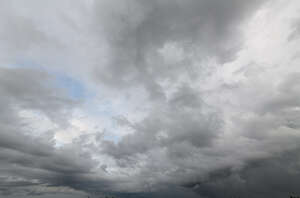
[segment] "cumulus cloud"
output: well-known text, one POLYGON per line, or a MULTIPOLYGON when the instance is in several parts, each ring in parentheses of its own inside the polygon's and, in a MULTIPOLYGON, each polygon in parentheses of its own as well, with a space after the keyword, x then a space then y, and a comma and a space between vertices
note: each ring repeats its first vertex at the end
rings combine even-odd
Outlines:
POLYGON ((163 63, 159 54, 159 50, 172 43, 176 44, 179 49, 184 51, 185 62, 191 60, 186 53, 197 53, 198 58, 214 57, 221 62, 225 62, 231 60, 240 46, 240 32, 239 25, 249 17, 258 6, 261 5, 262 1, 243 2, 239 1, 199 1, 189 0, 184 2, 180 1, 145 1, 111 2, 101 1, 97 3, 96 10, 96 25, 101 24, 105 25, 99 30, 109 42, 109 53, 107 65, 96 65, 96 78, 114 86, 133 86, 138 83, 146 88, 151 97, 164 97, 164 91, 159 83, 162 80, 176 80, 179 73, 185 73, 188 66, 184 63, 178 63, 171 67, 163 63))
POLYGON ((283 197, 300 193, 297 187, 299 183, 300 99, 299 40, 299 3, 295 1, 271 0, 244 1, 234 0, 180 0, 74 1, 22 1, 1 1, 0 12, 0 161, 0 197, 74 197, 110 195, 120 197, 201 197, 205 198, 224 197, 283 197))

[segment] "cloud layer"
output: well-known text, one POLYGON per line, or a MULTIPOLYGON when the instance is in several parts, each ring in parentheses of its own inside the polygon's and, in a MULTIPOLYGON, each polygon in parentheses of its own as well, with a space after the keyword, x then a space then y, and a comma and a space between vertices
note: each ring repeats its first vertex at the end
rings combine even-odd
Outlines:
POLYGON ((299 153, 300 131, 299 9, 300 5, 297 1, 269 0, 246 1, 234 0, 163 0, 145 1, 129 0, 73 1, 67 0, 42 1, 32 0, 24 2, 7 0, 0 2, 0 197, 76 197, 113 195, 119 197, 199 197, 207 198, 228 197, 283 197, 291 195, 300 195, 299 187, 300 159, 299 153))

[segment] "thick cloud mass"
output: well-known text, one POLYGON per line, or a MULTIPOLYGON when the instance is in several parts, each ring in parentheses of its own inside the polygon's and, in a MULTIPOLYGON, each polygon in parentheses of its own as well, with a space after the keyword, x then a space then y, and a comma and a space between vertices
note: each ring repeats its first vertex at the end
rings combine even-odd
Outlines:
MULTIPOLYGON (((158 54, 161 49, 174 45, 179 46, 184 53, 196 53, 197 58, 215 57, 218 61, 225 62, 231 60, 239 46, 240 42, 239 35, 240 31, 238 25, 245 20, 262 1, 251 1, 251 2, 231 0, 227 1, 211 0, 213 1, 200 1, 196 0, 178 1, 166 0, 158 1, 129 1, 121 3, 117 1, 99 1, 96 8, 97 15, 96 24, 104 24, 103 30, 105 38, 109 40, 109 48, 110 54, 107 65, 97 65, 96 70, 96 75, 99 80, 114 86, 120 87, 127 86, 136 86, 137 83, 145 87, 149 93, 151 98, 163 97, 164 93, 158 81, 164 80, 177 81, 179 73, 184 73, 189 65, 190 57, 183 57, 182 60, 171 65, 162 63, 158 54)), ((171 51, 168 53, 175 53, 171 51)))
POLYGON ((43 1, 33 0, 27 1, 3 0, 0 4, 0 197, 14 198, 19 197, 103 197, 107 196, 156 198, 165 197, 211 198, 228 197, 286 197, 299 194, 300 176, 300 71, 299 2, 295 0, 257 0, 253 1, 231 0, 93 0, 86 1, 60 0, 43 1))

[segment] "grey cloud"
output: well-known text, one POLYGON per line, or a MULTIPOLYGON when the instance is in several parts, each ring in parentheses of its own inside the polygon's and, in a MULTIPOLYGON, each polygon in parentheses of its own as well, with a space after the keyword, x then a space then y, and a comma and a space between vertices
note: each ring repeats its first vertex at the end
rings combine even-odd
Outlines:
MULTIPOLYGON (((117 125, 106 131, 128 127, 132 132, 115 141, 107 140, 104 132, 91 133, 87 131, 76 140, 59 148, 54 146, 53 131, 47 131, 43 137, 30 137, 31 131, 25 126, 19 110, 35 111, 46 117, 63 129, 69 124, 74 109, 81 105, 68 96, 63 89, 57 86, 53 77, 45 71, 31 68, 0 68, 0 197, 52 197, 85 196, 76 191, 85 192, 97 196, 105 193, 119 197, 201 197, 205 198, 222 197, 285 197, 291 194, 299 194, 299 134, 300 121, 299 102, 299 72, 283 73, 273 84, 272 79, 263 78, 269 74, 251 60, 246 70, 240 70, 244 80, 229 84, 221 82, 206 84, 206 80, 214 77, 215 72, 223 72, 204 62, 213 58, 220 67, 232 61, 243 44, 243 36, 240 28, 265 1, 213 0, 109 1, 103 0, 84 3, 71 1, 31 2, 21 9, 23 4, 2 2, 0 25, 4 27, 0 32, 2 66, 11 66, 22 60, 37 62, 48 69, 52 66, 60 71, 79 74, 86 84, 90 85, 106 97, 102 88, 121 95, 125 92, 131 93, 131 88, 144 88, 149 95, 141 100, 141 106, 147 110, 142 120, 133 121, 128 116, 117 118, 117 125), (160 50, 170 43, 183 52, 183 58, 167 62, 160 50), (71 193, 60 192, 60 188, 67 188, 77 192, 71 193), (109 51, 102 54, 102 47, 109 51), (41 16, 36 18, 30 15, 41 16)), ((289 39, 291 43, 297 39, 298 25, 289 39)), ((91 102, 89 97, 85 102, 91 102)))
POLYGON ((194 182, 183 184, 182 187, 168 185, 155 192, 135 193, 124 193, 116 194, 122 197, 164 197, 168 196, 177 197, 199 197, 203 198, 210 197, 274 197, 288 197, 292 195, 297 195, 300 193, 298 188, 299 180, 299 148, 287 151, 262 159, 249 160, 244 168, 240 169, 232 169, 231 167, 227 167, 212 171, 200 180, 194 182))
POLYGON ((234 56, 240 45, 239 40, 241 36, 239 30, 239 25, 264 1, 253 1, 249 2, 232 0, 233 1, 198 1, 192 0, 184 1, 128 1, 124 3, 106 3, 100 2, 95 13, 99 13, 95 23, 104 24, 104 31, 108 38, 111 51, 109 59, 109 63, 104 69, 102 64, 96 68, 96 78, 103 82, 119 87, 130 86, 134 83, 139 82, 148 90, 151 98, 163 97, 164 93, 158 82, 159 80, 177 78, 178 73, 185 73, 186 69, 178 69, 178 67, 164 67, 163 63, 153 61, 159 59, 157 51, 169 42, 175 42, 186 51, 191 51, 196 50, 198 55, 204 58, 214 56, 222 62, 230 60, 234 56), (107 13, 105 9, 112 10, 112 12, 107 13))
POLYGON ((187 86, 183 86, 173 96, 168 103, 158 106, 162 109, 153 111, 148 117, 141 122, 134 124, 126 122, 135 132, 126 136, 116 145, 114 143, 105 141, 104 144, 104 151, 109 154, 117 158, 122 158, 131 155, 148 152, 148 151, 157 147, 165 147, 173 153, 172 149, 174 149, 176 144, 180 144, 182 142, 186 142, 193 147, 208 147, 221 131, 222 123, 222 119, 216 110, 210 108, 201 99, 199 93, 187 86))
MULTIPOLYGON (((121 168, 132 167, 142 170, 141 176, 132 177, 136 180, 150 184, 153 180, 157 185, 163 186, 165 181, 190 187, 202 197, 219 197, 223 195, 228 196, 259 197, 270 196, 281 197, 299 193, 295 187, 291 187, 289 183, 293 186, 298 183, 297 179, 298 166, 296 166, 299 157, 296 153, 299 148, 299 134, 297 120, 299 116, 298 92, 298 73, 291 73, 283 76, 275 86, 265 94, 253 95, 259 86, 265 85, 263 81, 255 80, 257 75, 248 75, 249 82, 235 86, 230 87, 229 91, 240 89, 246 95, 238 95, 240 103, 236 104, 240 113, 230 118, 232 123, 238 123, 233 129, 234 136, 224 145, 218 146, 218 142, 223 141, 222 132, 224 128, 222 113, 206 104, 202 99, 201 92, 189 87, 182 87, 170 97, 169 101, 160 105, 140 123, 130 123, 126 120, 122 122, 135 130, 133 134, 126 136, 118 143, 104 142, 104 152, 116 158, 121 168), (269 180, 264 176, 264 172, 273 180, 269 180), (206 164, 209 169, 203 169, 202 164, 206 164), (145 165, 139 164, 142 158, 145 165), (290 177, 295 179, 286 181, 290 177), (197 179, 201 182, 193 182, 197 179), (183 185, 190 182, 193 184, 183 185), (236 148, 236 143, 240 144, 236 148), (271 167, 274 162, 275 167, 271 167), (279 189, 271 190, 278 187, 279 189)), ((153 185, 156 190, 161 188, 153 185)))
POLYGON ((298 19, 293 22, 295 23, 292 23, 292 31, 288 37, 287 39, 288 41, 292 41, 296 39, 298 39, 300 32, 300 20, 298 19))
POLYGON ((26 186, 42 185, 67 186, 82 190, 82 188, 77 186, 73 181, 80 180, 84 180, 83 176, 91 173, 91 168, 96 165, 89 156, 82 153, 74 153, 75 148, 68 148, 58 149, 54 148, 51 135, 49 139, 43 139, 43 137, 32 137, 28 135, 28 130, 24 125, 22 119, 18 114, 19 109, 34 110, 38 111, 64 127, 69 120, 64 118, 67 112, 71 112, 77 102, 65 95, 62 89, 54 89, 54 79, 46 73, 38 70, 31 69, 11 68, 0 68, 0 91, 1 95, 0 104, 1 109, 0 118, 0 175, 5 177, 1 182, 1 186, 0 190, 2 195, 17 194, 18 190, 12 192, 12 188, 20 188, 21 193, 26 186))
POLYGON ((219 197, 221 196, 230 197, 288 197, 291 195, 295 195, 299 194, 299 189, 296 187, 299 182, 299 167, 297 163, 299 159, 298 149, 292 150, 264 159, 249 161, 244 169, 240 170, 235 170, 225 169, 214 172, 204 180, 198 183, 190 184, 186 186, 193 188, 197 192, 204 197, 219 197))
MULTIPOLYGON (((132 128, 134 132, 122 138, 117 144, 110 141, 104 140, 99 145, 101 152, 110 156, 115 159, 118 166, 122 169, 137 169, 139 174, 130 176, 137 183, 135 188, 139 191, 147 191, 148 188, 160 192, 162 186, 177 185, 190 180, 193 177, 201 177, 205 165, 199 165, 203 162, 208 164, 213 163, 214 159, 205 154, 205 150, 213 149, 214 143, 222 133, 223 124, 222 121, 222 115, 215 109, 210 107, 201 100, 201 94, 197 91, 188 86, 183 86, 175 92, 167 103, 159 104, 145 119, 140 122, 134 123, 122 120, 122 124, 132 128)), ((214 169, 215 165, 212 164, 208 169, 214 169)))
POLYGON ((299 81, 300 73, 294 73, 289 75, 288 75, 282 83, 278 86, 278 90, 279 94, 271 98, 270 101, 267 101, 265 107, 263 107, 265 112, 270 112, 270 111, 274 112, 278 112, 278 109, 282 111, 291 109, 294 107, 299 107, 300 105, 299 101, 300 95, 299 96, 300 86, 299 88, 300 80, 299 81))
POLYGON ((0 34, 0 39, 5 41, 9 41, 14 40, 14 42, 7 45, 5 46, 9 46, 9 50, 13 51, 14 50, 25 50, 37 44, 41 44, 48 40, 45 34, 37 29, 33 22, 29 19, 20 17, 12 16, 5 18, 7 19, 6 24, 5 23, 6 28, 3 28, 0 34))
MULTIPOLYGON (((255 117, 248 119, 243 119, 237 118, 238 122, 240 123, 241 131, 244 131, 244 134, 247 134, 253 138, 262 139, 268 138, 274 134, 274 131, 279 130, 279 128, 286 127, 290 128, 292 130, 296 130, 299 128, 297 123, 299 122, 299 101, 300 97, 299 93, 299 73, 294 73, 283 76, 279 84, 273 89, 266 91, 271 94, 253 96, 253 99, 257 97, 257 101, 260 101, 258 105, 255 101, 248 107, 250 111, 256 115, 255 117)), ((250 92, 254 91, 255 87, 252 87, 250 92)), ((244 86, 237 89, 243 88, 243 90, 244 86)))
MULTIPOLYGON (((10 102, 16 107, 18 106, 25 109, 29 109, 41 111, 41 112, 46 114, 49 118, 58 123, 63 124, 65 123, 64 114, 67 114, 70 109, 75 106, 77 102, 66 96, 62 89, 54 89, 55 84, 51 80, 52 77, 45 72, 37 70, 32 69, 12 68, 0 68, 0 91, 3 96, 1 100, 2 103, 5 108, 11 109, 10 112, 13 112, 11 104, 5 106, 5 102, 10 102)), ((2 116, 7 116, 12 113, 6 112, 2 116)))
MULTIPOLYGON (((81 191, 91 192, 98 191, 100 192, 109 186, 109 181, 98 179, 93 179, 93 173, 91 169, 98 164, 89 157, 89 156, 79 152, 75 152, 76 148, 53 149, 53 146, 46 143, 36 143, 39 145, 32 145, 32 142, 38 142, 30 137, 19 134, 18 138, 22 138, 23 144, 27 144, 25 150, 19 145, 12 142, 7 146, 1 143, 2 148, 0 154, 1 167, 0 172, 1 175, 7 175, 8 180, 2 180, 1 187, 1 193, 4 193, 18 187, 21 189, 28 187, 43 185, 46 187, 69 187, 81 191), (24 182, 18 182, 21 178, 24 182)), ((1 139, 3 138, 3 134, 1 134, 1 139)), ((16 194, 16 192, 12 192, 11 194, 16 194)))

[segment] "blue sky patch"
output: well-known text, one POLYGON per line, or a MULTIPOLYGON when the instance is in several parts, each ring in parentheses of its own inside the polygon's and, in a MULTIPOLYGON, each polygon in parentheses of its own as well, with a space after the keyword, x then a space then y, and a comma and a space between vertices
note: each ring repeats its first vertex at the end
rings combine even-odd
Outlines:
POLYGON ((87 92, 84 85, 78 80, 64 74, 56 74, 58 73, 54 74, 58 83, 58 86, 63 88, 66 89, 69 95, 70 96, 75 99, 82 99, 87 97, 87 92))

